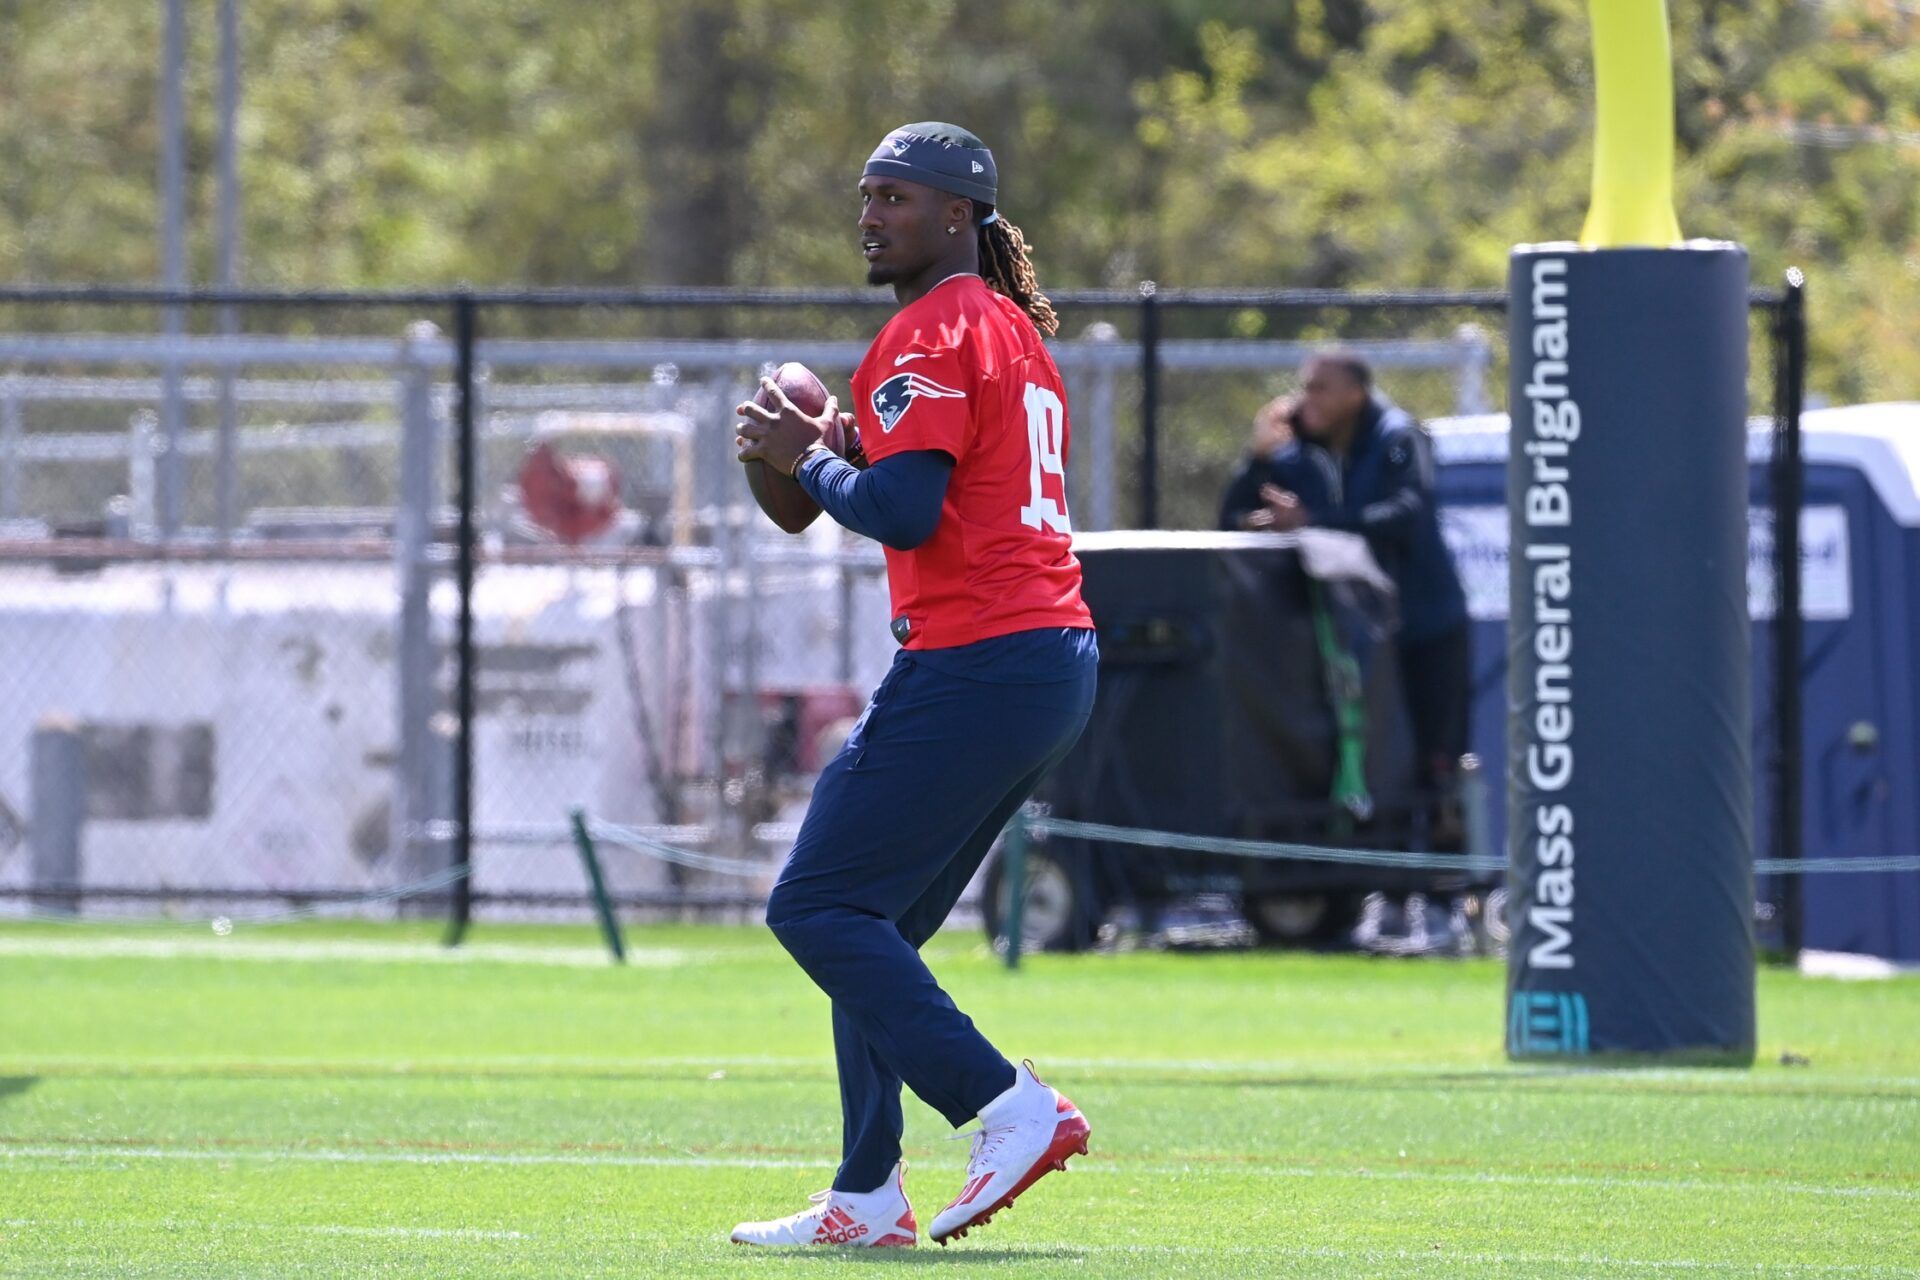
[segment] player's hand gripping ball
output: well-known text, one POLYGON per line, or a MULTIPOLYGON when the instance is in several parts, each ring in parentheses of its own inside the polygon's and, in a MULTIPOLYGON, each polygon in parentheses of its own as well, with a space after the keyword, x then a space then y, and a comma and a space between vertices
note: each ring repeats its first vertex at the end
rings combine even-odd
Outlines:
POLYGON ((803 532, 821 512, 819 507, 789 473, 801 454, 817 440, 842 458, 848 455, 848 440, 857 436, 852 415, 837 412, 837 404, 822 382, 802 364, 789 361, 764 379, 753 400, 736 408, 741 417, 736 438, 750 491, 762 511, 780 528, 789 533, 803 532))

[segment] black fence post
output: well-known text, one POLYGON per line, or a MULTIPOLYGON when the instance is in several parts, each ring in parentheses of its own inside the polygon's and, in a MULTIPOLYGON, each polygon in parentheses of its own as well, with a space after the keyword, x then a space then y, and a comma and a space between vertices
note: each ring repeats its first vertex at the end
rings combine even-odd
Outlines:
POLYGON ((1138 482, 1140 527, 1148 529, 1158 527, 1159 379, 1159 356, 1160 322, 1156 282, 1147 279, 1139 284, 1141 312, 1141 372, 1142 388, 1141 411, 1142 443, 1138 482))
POLYGON ((474 580, 475 508, 477 500, 475 406, 477 307, 473 296, 463 289, 454 299, 453 314, 455 347, 456 437, 458 489, 458 522, 456 559, 458 610, 456 681, 457 740, 453 764, 453 869, 461 874, 452 884, 446 945, 458 946, 470 923, 472 900, 474 661, 472 602, 474 580))
MULTIPOLYGON (((1775 646, 1775 740, 1773 748, 1773 857, 1798 860, 1803 855, 1802 662, 1803 651, 1800 516, 1803 504, 1804 478, 1801 429, 1807 347, 1803 272, 1793 267, 1786 274, 1786 286, 1775 312, 1773 335, 1775 387, 1774 434, 1771 474, 1776 588, 1774 624, 1775 646)), ((1802 944, 1803 908, 1802 876, 1790 874, 1781 880, 1782 943, 1787 963, 1797 963, 1802 944)))

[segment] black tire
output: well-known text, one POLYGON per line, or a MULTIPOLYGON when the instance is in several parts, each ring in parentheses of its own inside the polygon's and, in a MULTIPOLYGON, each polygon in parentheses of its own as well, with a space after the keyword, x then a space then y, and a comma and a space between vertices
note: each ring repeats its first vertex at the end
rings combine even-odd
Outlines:
MULTIPOLYGON (((1026 894, 1021 928, 1023 951, 1077 951, 1090 945, 1099 925, 1097 905, 1083 869, 1055 855, 1047 846, 1036 845, 1028 849, 1026 860, 1026 894)), ((1010 896, 1005 874, 1004 856, 997 852, 988 866, 982 888, 982 910, 987 937, 997 946, 1002 945, 1010 896)))
POLYGON ((1262 944, 1281 947, 1307 947, 1322 946, 1339 941, 1350 933, 1357 917, 1357 905, 1351 895, 1337 892, 1286 892, 1269 891, 1249 896, 1244 905, 1245 916, 1262 944))

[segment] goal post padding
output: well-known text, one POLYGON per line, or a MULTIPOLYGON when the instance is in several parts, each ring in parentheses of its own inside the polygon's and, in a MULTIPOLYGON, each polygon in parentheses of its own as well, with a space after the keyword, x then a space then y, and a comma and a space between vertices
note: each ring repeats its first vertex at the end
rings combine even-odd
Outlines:
POLYGON ((1507 1039, 1510 1057, 1606 1056, 1750 1063, 1755 1043, 1750 742, 1750 636, 1746 593, 1748 261, 1738 245, 1699 242, 1676 248, 1520 247, 1510 259, 1511 359, 1508 841, 1512 916, 1507 1039))

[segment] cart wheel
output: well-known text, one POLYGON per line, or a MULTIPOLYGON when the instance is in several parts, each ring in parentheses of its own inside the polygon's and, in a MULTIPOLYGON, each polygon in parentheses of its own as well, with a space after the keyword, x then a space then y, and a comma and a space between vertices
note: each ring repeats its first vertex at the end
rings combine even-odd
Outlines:
POLYGON ((1246 918, 1261 941, 1268 945, 1286 947, 1310 946, 1336 941, 1350 931, 1357 915, 1355 903, 1346 894, 1313 892, 1305 893, 1267 892, 1249 898, 1245 905, 1246 918))
MULTIPOLYGON (((1070 868, 1043 846, 1030 847, 1026 856, 1026 881, 1021 933, 1023 951, 1065 951, 1082 949, 1091 940, 1092 896, 1070 868)), ((1002 937, 1010 903, 1010 887, 1005 880, 1003 858, 996 856, 988 867, 981 897, 988 939, 998 942, 1002 937)))

